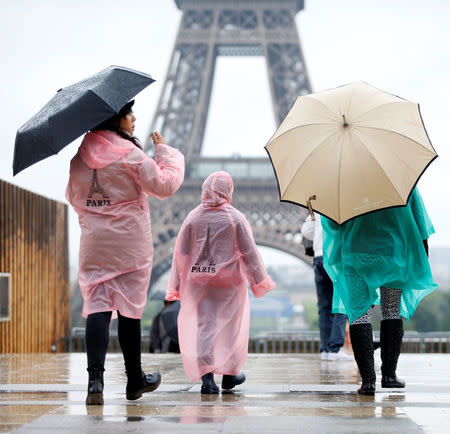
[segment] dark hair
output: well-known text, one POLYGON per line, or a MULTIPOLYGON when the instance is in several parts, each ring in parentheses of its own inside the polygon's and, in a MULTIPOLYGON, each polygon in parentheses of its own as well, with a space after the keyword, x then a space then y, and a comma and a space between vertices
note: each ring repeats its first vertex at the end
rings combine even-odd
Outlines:
POLYGON ((115 132, 120 136, 125 139, 130 141, 136 146, 142 150, 142 146, 138 138, 129 134, 126 132, 120 129, 120 119, 123 118, 130 113, 132 113, 132 107, 134 104, 134 99, 125 105, 119 112, 118 114, 111 117, 101 123, 95 127, 90 130, 92 131, 103 130, 107 130, 115 132))

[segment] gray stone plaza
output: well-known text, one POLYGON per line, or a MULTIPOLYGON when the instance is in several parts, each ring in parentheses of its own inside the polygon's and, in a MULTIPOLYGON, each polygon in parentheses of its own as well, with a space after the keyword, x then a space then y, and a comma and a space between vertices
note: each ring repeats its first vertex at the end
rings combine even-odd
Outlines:
MULTIPOLYGON (((143 364, 146 370, 160 370, 163 379, 161 385, 155 392, 144 395, 140 400, 130 402, 125 399, 125 376, 121 354, 108 354, 105 375, 105 405, 86 407, 85 402, 87 378, 85 355, 81 353, 68 354, 0 355, 0 432, 35 433, 71 433, 226 432, 240 433, 261 432, 367 433, 382 432, 410 433, 423 432, 448 432, 450 421, 450 356, 446 354, 404 354, 400 357, 398 374, 406 380, 406 389, 382 389, 378 380, 376 397, 356 395, 359 378, 356 365, 353 361, 320 361, 318 354, 250 354, 244 367, 248 380, 231 394, 200 395, 200 382, 193 383, 185 376, 180 356, 176 354, 143 354, 143 364)), ((377 350, 376 359, 378 377, 380 361, 377 350)))

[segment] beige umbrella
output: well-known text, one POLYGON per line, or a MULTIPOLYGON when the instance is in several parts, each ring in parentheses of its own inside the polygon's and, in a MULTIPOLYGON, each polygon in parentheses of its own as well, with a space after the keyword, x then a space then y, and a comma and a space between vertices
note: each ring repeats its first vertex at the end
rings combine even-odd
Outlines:
POLYGON ((265 148, 269 155, 277 177, 281 201, 293 202, 306 207, 311 199, 314 210, 340 224, 352 218, 372 211, 390 207, 406 205, 409 196, 419 178, 427 167, 437 156, 429 140, 422 121, 418 105, 373 87, 362 81, 330 90, 299 97, 265 148))

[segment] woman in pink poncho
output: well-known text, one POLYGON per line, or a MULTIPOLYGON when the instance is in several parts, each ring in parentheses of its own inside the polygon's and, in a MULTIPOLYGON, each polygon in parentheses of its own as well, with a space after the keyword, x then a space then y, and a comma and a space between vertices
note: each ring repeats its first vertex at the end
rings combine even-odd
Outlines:
POLYGON ((189 213, 180 230, 175 247, 172 265, 172 271, 166 296, 167 300, 181 299, 181 307, 178 319, 178 328, 180 348, 185 371, 191 381, 202 379, 201 394, 218 393, 219 389, 214 380, 214 374, 223 375, 222 389, 230 389, 245 381, 245 375, 239 372, 246 359, 248 347, 250 312, 247 285, 248 281, 255 296, 260 298, 276 286, 268 275, 253 238, 251 228, 245 217, 230 204, 234 187, 231 176, 225 172, 215 172, 206 179, 202 187, 202 203, 189 213))
POLYGON ((118 311, 118 335, 124 358, 127 377, 126 397, 130 400, 138 399, 142 394, 156 389, 160 382, 160 373, 145 374, 141 368, 141 332, 140 319, 144 310, 151 273, 153 250, 148 196, 164 199, 173 195, 181 185, 184 175, 184 157, 179 151, 164 144, 162 136, 157 133, 152 135, 155 146, 155 159, 148 157, 142 150, 138 141, 133 135, 135 118, 131 109, 134 101, 130 101, 118 114, 87 133, 77 153, 71 162, 69 182, 66 191, 66 197, 78 214, 81 231, 78 278, 84 301, 83 314, 86 319, 86 342, 89 378, 87 405, 103 404, 103 376, 105 359, 109 336, 109 327, 112 311, 118 311))

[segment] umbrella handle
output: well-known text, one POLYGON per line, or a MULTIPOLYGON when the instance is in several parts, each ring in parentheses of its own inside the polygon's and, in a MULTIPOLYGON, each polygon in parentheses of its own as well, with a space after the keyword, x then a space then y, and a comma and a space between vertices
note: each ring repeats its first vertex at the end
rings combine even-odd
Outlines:
POLYGON ((316 195, 311 195, 307 201, 308 210, 309 210, 311 216, 311 220, 314 221, 315 221, 315 218, 313 210, 311 204, 311 200, 315 200, 316 199, 316 195))

